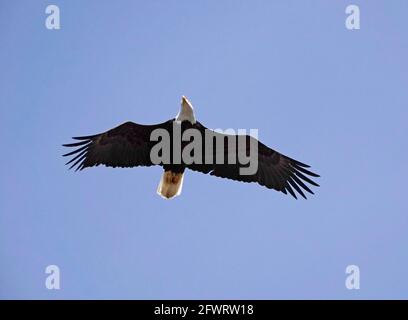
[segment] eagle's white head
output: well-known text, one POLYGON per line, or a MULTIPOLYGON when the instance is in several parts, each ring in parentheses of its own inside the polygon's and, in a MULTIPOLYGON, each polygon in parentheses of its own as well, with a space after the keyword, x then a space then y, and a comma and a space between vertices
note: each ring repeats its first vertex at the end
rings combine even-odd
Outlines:
POLYGON ((176 117, 176 121, 184 121, 186 120, 194 124, 196 121, 193 107, 189 100, 184 96, 182 96, 181 102, 181 106, 180 111, 176 117))

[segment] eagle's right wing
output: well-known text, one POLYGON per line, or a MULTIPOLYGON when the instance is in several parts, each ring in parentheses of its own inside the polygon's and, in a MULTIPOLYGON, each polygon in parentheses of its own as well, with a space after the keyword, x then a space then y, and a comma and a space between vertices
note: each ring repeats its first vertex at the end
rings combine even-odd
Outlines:
POLYGON ((62 145, 68 147, 79 147, 63 156, 74 156, 71 160, 66 163, 67 165, 73 163, 70 168, 76 167, 76 170, 81 170, 87 167, 97 166, 101 164, 111 167, 125 167, 148 166, 154 165, 150 158, 150 153, 152 146, 158 142, 150 141, 151 132, 156 129, 162 128, 170 131, 173 120, 170 120, 163 123, 152 125, 144 125, 128 122, 122 124, 115 128, 103 133, 90 136, 76 137, 72 138, 81 141, 79 142, 62 145))

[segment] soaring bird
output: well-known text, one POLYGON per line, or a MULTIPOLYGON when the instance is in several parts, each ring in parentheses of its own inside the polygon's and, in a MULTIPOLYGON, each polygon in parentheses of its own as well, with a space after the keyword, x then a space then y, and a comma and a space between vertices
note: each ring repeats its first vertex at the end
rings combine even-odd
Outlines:
POLYGON ((71 164, 70 168, 78 170, 103 164, 108 167, 130 167, 160 165, 164 170, 157 191, 164 199, 170 199, 181 194, 185 168, 218 177, 244 182, 255 182, 267 188, 290 194, 297 200, 297 193, 306 199, 305 191, 313 195, 313 191, 306 185, 320 186, 310 178, 320 176, 309 170, 310 166, 286 156, 270 148, 250 135, 234 135, 217 132, 209 129, 196 120, 193 107, 189 100, 183 95, 180 110, 176 117, 165 122, 152 125, 143 125, 131 122, 126 122, 103 133, 87 136, 73 137, 77 142, 62 145, 77 148, 62 156, 74 156, 66 164, 71 164), (255 170, 248 172, 251 163, 238 160, 249 156, 256 161, 255 170), (189 146, 190 142, 194 147, 189 146))

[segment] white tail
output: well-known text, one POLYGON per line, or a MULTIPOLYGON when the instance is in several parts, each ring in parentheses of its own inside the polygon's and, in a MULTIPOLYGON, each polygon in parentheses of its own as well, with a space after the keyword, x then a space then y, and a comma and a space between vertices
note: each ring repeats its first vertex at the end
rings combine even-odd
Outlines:
POLYGON ((183 183, 184 173, 174 173, 171 171, 165 171, 162 176, 158 187, 157 192, 159 195, 166 199, 170 199, 181 194, 182 188, 183 183))

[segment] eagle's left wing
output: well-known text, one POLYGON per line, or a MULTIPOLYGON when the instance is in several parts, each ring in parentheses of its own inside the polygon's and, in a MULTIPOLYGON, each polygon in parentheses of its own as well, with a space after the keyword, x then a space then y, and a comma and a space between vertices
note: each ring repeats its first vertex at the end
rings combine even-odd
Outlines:
MULTIPOLYGON (((320 186, 309 177, 319 177, 319 175, 308 170, 309 166, 303 163, 288 157, 270 148, 253 137, 246 135, 246 148, 245 152, 249 155, 250 147, 250 143, 256 143, 258 151, 257 157, 258 161, 258 168, 256 173, 251 175, 242 175, 239 168, 247 167, 239 163, 233 164, 227 163, 228 155, 232 152, 236 153, 235 159, 238 159, 238 146, 231 151, 228 144, 224 143, 224 164, 216 164, 214 160, 212 164, 205 164, 204 158, 201 164, 193 164, 186 166, 192 170, 197 171, 219 177, 245 182, 255 182, 265 187, 286 193, 288 192, 296 199, 295 189, 302 197, 306 198, 304 191, 313 194, 313 191, 305 184, 308 183, 314 186, 320 186)), ((210 130, 198 122, 194 127, 201 131, 202 136, 205 137, 205 130, 210 130)), ((217 136, 225 141, 228 135, 213 132, 214 136, 217 136)), ((214 148, 214 153, 218 152, 214 148)))

